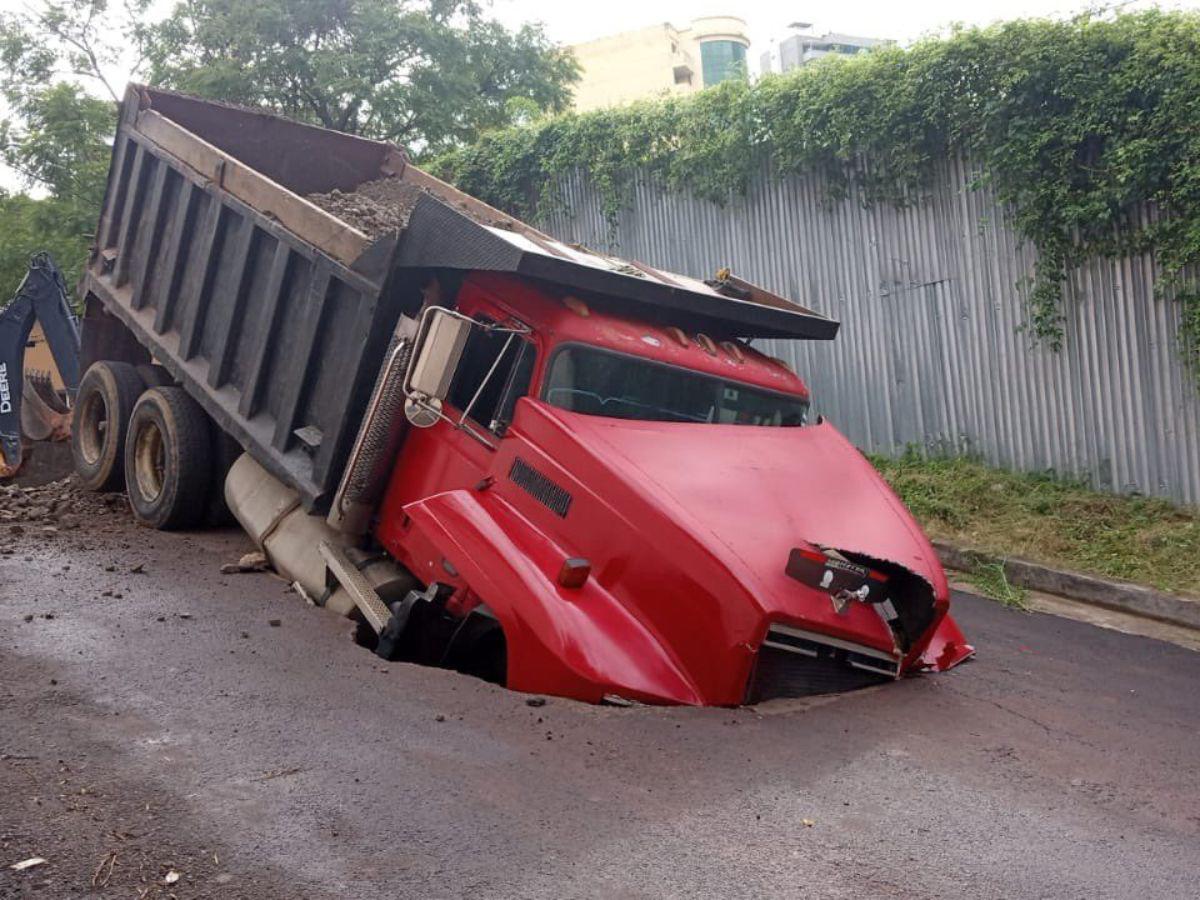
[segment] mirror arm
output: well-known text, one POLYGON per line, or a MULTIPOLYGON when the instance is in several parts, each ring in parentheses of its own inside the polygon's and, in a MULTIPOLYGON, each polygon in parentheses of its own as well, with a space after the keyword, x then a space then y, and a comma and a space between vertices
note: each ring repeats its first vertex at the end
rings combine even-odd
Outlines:
POLYGON ((409 399, 431 412, 440 420, 445 422, 454 428, 464 432, 490 449, 494 450, 498 447, 466 422, 455 420, 447 416, 438 408, 434 406, 421 396, 415 395, 409 399))

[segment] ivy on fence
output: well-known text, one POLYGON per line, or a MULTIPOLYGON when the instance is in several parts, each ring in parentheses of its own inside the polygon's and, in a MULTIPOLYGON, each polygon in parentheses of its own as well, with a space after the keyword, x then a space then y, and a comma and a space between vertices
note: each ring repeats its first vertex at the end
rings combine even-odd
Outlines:
POLYGON ((907 49, 887 48, 849 58, 830 57, 782 76, 767 76, 753 85, 732 81, 688 97, 675 97, 582 114, 571 114, 485 135, 479 142, 430 161, 431 170, 470 193, 530 219, 555 198, 548 188, 560 174, 583 168, 600 192, 610 224, 630 199, 634 172, 648 172, 672 190, 688 191, 722 204, 744 190, 766 162, 778 174, 814 173, 825 178, 834 200, 855 186, 866 202, 919 203, 940 161, 956 153, 971 159, 1013 214, 1014 227, 1040 251, 1026 317, 1030 333, 1058 348, 1062 337, 1061 296, 1070 269, 1089 257, 1152 250, 1162 271, 1163 289, 1182 305, 1183 350, 1193 371, 1200 370, 1200 288, 1187 274, 1200 260, 1200 14, 1150 11, 1127 14, 1088 14, 1064 21, 1021 20, 924 40, 907 49))

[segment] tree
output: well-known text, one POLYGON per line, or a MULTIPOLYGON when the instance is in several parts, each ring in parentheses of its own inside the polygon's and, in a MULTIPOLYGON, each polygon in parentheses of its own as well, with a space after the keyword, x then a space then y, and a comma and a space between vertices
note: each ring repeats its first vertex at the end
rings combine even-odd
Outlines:
POLYGON ((103 70, 117 61, 116 42, 100 33, 100 25, 107 22, 104 0, 63 0, 43 3, 37 10, 0 15, 0 92, 9 113, 0 124, 0 157, 29 187, 47 195, 36 199, 22 195, 0 194, 0 303, 19 281, 30 253, 48 249, 64 269, 68 281, 78 277, 101 204, 115 119, 113 99, 101 99, 85 88, 80 81, 92 81, 97 91, 115 99, 115 93, 103 70))
POLYGON ((235 0, 183 0, 163 22, 140 31, 151 82, 202 95, 252 105, 268 105, 286 114, 336 129, 395 141, 427 154, 476 139, 484 131, 514 123, 532 107, 544 113, 565 110, 579 70, 570 53, 549 43, 540 26, 527 25, 513 32, 485 17, 475 0, 265 0, 251 4, 235 0))
POLYGON ((80 274, 95 221, 94 216, 83 225, 78 217, 76 209, 52 197, 35 199, 23 194, 11 194, 0 191, 0 306, 5 305, 14 293, 26 272, 29 259, 36 252, 47 251, 62 269, 68 286, 73 286, 80 274))
POLYGON ((566 107, 578 69, 569 53, 549 43, 539 25, 511 31, 484 16, 475 0, 184 0, 161 22, 146 22, 149 0, 42 0, 19 12, 0 13, 0 93, 8 112, 0 124, 0 156, 42 199, 0 194, 0 298, 23 263, 19 258, 42 245, 52 248, 71 279, 78 273, 99 212, 115 123, 115 108, 125 75, 227 101, 269 106, 283 113, 329 127, 399 142, 429 153, 474 140, 486 130, 528 120, 566 107))
POLYGON ((109 142, 114 130, 115 111, 111 102, 93 97, 76 84, 63 82, 28 92, 18 108, 20 120, 10 119, 0 123, 0 138, 5 162, 32 185, 39 185, 56 198, 95 212, 99 209, 110 152, 109 142))
POLYGON ((31 185, 43 189, 49 196, 36 200, 20 195, 4 198, 0 203, 0 303, 13 280, 13 272, 22 273, 28 255, 40 249, 49 249, 71 283, 79 275, 95 226, 102 200, 114 122, 113 103, 90 96, 75 84, 59 83, 27 93, 20 107, 22 120, 0 122, 0 140, 4 161, 31 185))

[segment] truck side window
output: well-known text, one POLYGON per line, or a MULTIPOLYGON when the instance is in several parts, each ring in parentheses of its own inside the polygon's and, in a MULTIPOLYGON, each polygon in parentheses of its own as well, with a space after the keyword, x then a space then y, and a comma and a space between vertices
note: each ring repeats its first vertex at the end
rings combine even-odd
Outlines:
POLYGON ((519 337, 513 339, 505 353, 504 348, 510 337, 508 333, 489 332, 480 328, 472 328, 451 388, 447 402, 460 411, 464 411, 475 400, 468 417, 493 432, 502 433, 510 420, 516 400, 528 392, 533 371, 534 353, 533 345, 519 337), (489 378, 488 374, 497 358, 503 352, 503 356, 489 378))

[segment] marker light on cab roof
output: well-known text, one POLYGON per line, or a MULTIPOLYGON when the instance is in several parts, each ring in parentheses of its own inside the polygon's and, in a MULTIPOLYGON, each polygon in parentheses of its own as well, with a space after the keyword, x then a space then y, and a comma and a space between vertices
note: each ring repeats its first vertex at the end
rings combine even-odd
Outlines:
POLYGON ((571 295, 567 295, 562 298, 563 305, 573 312, 582 317, 588 317, 590 314, 590 310, 586 303, 577 297, 571 295))

